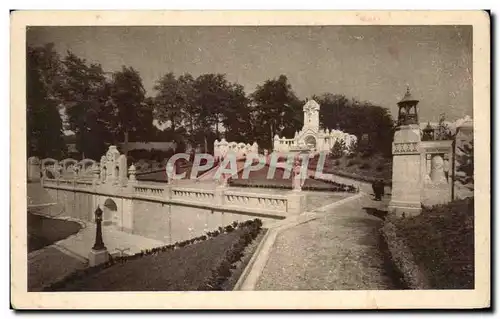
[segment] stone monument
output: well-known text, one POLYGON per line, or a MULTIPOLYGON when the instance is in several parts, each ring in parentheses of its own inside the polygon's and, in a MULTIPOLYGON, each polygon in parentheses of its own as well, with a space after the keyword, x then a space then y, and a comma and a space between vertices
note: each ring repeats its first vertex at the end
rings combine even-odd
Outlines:
POLYGON ((389 206, 389 212, 401 217, 417 215, 421 213, 421 193, 422 189, 420 145, 421 139, 417 108, 418 100, 413 98, 408 88, 402 100, 398 104, 399 109, 398 118, 398 126, 394 135, 392 148, 393 158, 392 187, 392 197, 389 206))

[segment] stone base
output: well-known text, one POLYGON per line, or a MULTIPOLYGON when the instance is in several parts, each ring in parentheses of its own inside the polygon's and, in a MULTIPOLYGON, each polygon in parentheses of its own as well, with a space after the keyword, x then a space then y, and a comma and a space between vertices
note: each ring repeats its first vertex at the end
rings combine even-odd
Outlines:
POLYGON ((304 194, 299 191, 291 191, 287 196, 287 213, 290 215, 296 215, 300 214, 305 210, 306 202, 306 198, 305 194, 304 194))
POLYGON ((89 254, 89 266, 91 267, 107 262, 109 259, 109 253, 107 249, 101 250, 95 250, 93 248, 89 254))
POLYGON ((395 215, 397 217, 402 218, 407 217, 416 216, 420 214, 422 209, 421 207, 421 203, 419 202, 401 202, 391 201, 389 204, 388 208, 389 214, 395 215))

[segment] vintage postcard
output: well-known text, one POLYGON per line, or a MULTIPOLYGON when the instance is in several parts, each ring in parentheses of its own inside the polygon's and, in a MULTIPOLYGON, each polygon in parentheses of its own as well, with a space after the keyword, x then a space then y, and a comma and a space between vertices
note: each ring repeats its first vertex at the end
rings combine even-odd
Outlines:
POLYGON ((11 13, 11 304, 14 309, 447 309, 490 308, 490 17, 483 11, 267 11, 174 11, 16 11, 11 13))

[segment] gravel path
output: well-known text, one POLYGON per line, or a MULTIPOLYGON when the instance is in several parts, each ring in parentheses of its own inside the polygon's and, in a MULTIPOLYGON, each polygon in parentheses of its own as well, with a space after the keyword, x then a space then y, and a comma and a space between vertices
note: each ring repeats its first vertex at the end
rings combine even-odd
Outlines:
POLYGON ((279 234, 274 244, 268 261, 256 286, 256 290, 315 290, 392 289, 396 288, 385 270, 384 258, 381 251, 379 230, 382 220, 378 217, 373 216, 374 209, 383 209, 387 204, 388 198, 383 202, 375 202, 370 195, 365 195, 339 206, 331 209, 316 219, 286 230, 279 234))

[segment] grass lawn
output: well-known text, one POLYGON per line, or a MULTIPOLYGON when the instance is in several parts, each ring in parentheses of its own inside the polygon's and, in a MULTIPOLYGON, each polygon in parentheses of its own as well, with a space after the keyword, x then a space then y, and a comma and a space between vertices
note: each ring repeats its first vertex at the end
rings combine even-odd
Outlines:
POLYGON ((240 239, 245 229, 239 228, 231 232, 221 234, 213 238, 177 249, 164 251, 130 260, 124 263, 117 263, 96 273, 84 276, 68 283, 63 287, 56 290, 61 291, 188 291, 197 290, 200 286, 212 273, 212 269, 218 266, 228 250, 240 239))
POLYGON ((49 218, 28 212, 27 216, 28 238, 28 253, 50 245, 78 232, 81 228, 80 224, 76 222, 56 219, 49 218))
POLYGON ((441 205, 423 209, 421 215, 409 218, 392 220, 396 227, 398 236, 403 238, 413 254, 418 265, 424 272, 433 289, 474 289, 474 198, 466 199, 452 202, 446 205, 441 205))

